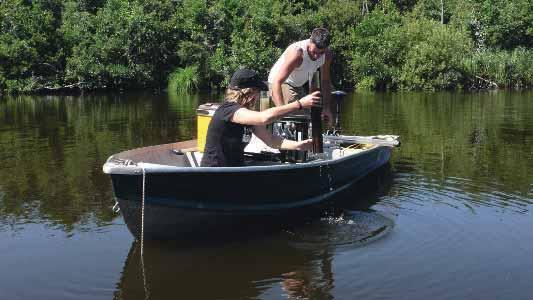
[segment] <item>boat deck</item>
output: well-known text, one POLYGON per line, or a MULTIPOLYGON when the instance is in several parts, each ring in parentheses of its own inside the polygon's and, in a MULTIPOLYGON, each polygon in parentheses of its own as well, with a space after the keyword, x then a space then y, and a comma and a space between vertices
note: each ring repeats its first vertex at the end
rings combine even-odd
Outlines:
MULTIPOLYGON (((199 152, 197 146, 197 140, 186 141, 150 146, 128 150, 114 155, 108 160, 118 163, 127 165, 131 163, 136 164, 142 162, 156 165, 178 167, 199 167, 203 153, 199 152)), ((340 142, 324 144, 324 154, 308 157, 304 163, 310 162, 316 160, 329 160, 367 151, 379 145, 377 144, 367 144, 366 141, 380 141, 378 140, 370 140, 365 137, 356 137, 363 140, 363 143, 358 143, 348 139, 346 144, 342 142, 347 138, 339 137, 328 137, 334 139, 340 139, 340 142)), ((284 162, 279 153, 271 152, 260 147, 256 147, 250 152, 245 152, 245 166, 269 166, 291 164, 295 162, 284 162)))
POLYGON ((136 163, 141 162, 173 166, 189 166, 187 155, 180 155, 180 151, 183 154, 186 152, 197 151, 197 140, 190 140, 188 141, 178 142, 158 145, 150 146, 128 150, 114 155, 113 158, 119 160, 129 160, 136 163))

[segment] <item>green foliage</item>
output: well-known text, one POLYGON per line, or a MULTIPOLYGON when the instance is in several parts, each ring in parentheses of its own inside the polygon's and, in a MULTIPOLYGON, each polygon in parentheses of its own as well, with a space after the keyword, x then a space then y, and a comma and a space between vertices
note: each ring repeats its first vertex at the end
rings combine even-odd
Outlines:
POLYGON ((59 1, 50 0, 46 1, 35 1, 7 0, 0 3, 0 90, 4 89, 8 91, 15 90, 27 90, 30 85, 37 85, 43 77, 54 76, 60 67, 61 57, 59 46, 61 42, 61 38, 55 30, 59 21, 59 1))
POLYGON ((346 38, 352 27, 362 22, 363 16, 360 12, 362 11, 360 1, 346 0, 327 1, 327 3, 319 7, 317 12, 310 12, 309 17, 309 21, 310 25, 306 27, 307 31, 302 33, 303 37, 314 28, 322 26, 328 27, 332 35, 331 47, 335 56, 331 67, 334 71, 331 75, 334 83, 340 85, 353 84, 350 67, 346 63, 349 57, 349 51, 345 51, 350 48, 350 40, 346 38))
POLYGON ((352 28, 347 38, 348 42, 348 61, 353 79, 358 83, 358 87, 365 89, 370 87, 383 89, 384 88, 391 88, 395 83, 393 79, 397 77, 398 67, 402 62, 402 53, 405 48, 403 39, 399 36, 401 33, 401 19, 398 11, 394 10, 388 12, 383 9, 377 8, 357 26, 352 28), (364 82, 363 86, 359 82, 364 82))
POLYGON ((425 18, 439 22, 441 22, 441 18, 443 17, 444 24, 448 23, 452 15, 452 8, 455 7, 457 0, 421 0, 416 3, 413 9, 413 14, 419 18, 425 18))
POLYGON ((66 80, 83 83, 90 88, 112 87, 117 88, 152 86, 166 77, 174 59, 172 55, 179 32, 174 30, 175 25, 172 21, 173 12, 174 8, 170 1, 143 1, 109 0, 95 15, 80 13, 66 14, 63 29, 73 47, 71 56, 67 59, 66 74, 66 80), (83 21, 82 26, 76 21, 80 16, 83 21))
POLYGON ((533 47, 533 3, 529 0, 464 0, 323 0, 301 1, 261 0, 80 0, 42 0, 36 1, 6 0, 0 2, 0 90, 29 92, 50 87, 77 86, 83 89, 164 87, 177 73, 194 74, 195 82, 190 88, 224 88, 235 68, 246 67, 256 69, 265 79, 274 62, 289 44, 308 37, 313 28, 326 25, 332 33, 332 48, 334 52, 332 75, 334 85, 364 89, 449 89, 476 85, 476 76, 494 80, 503 86, 530 86, 529 49, 533 47), (444 15, 444 24, 440 24, 442 11, 444 15), (496 62, 502 60, 503 68, 496 62))
POLYGON ((190 92, 198 87, 199 81, 198 67, 195 64, 194 66, 190 66, 183 68, 179 68, 173 72, 169 75, 168 86, 169 90, 179 92, 190 92))
POLYGON ((485 31, 487 40, 487 46, 506 49, 513 49, 518 46, 533 47, 533 1, 529 0, 515 0, 511 1, 505 0, 486 0, 482 1, 476 1, 477 16, 482 25, 481 30, 485 31))
POLYGON ((358 90, 367 91, 375 90, 377 86, 375 78, 370 76, 367 77, 363 76, 358 83, 357 88, 358 90))
POLYGON ((357 88, 362 90, 375 89, 432 90, 461 88, 465 79, 462 62, 465 56, 472 52, 472 43, 466 31, 460 27, 448 25, 419 16, 416 6, 413 13, 402 17, 397 10, 389 8, 387 11, 378 7, 364 19, 358 26, 354 27, 349 39, 351 43, 351 53, 347 58, 352 71, 352 77, 356 80, 357 88))
POLYGON ((266 77, 269 69, 281 53, 282 48, 301 37, 294 34, 293 29, 295 23, 291 14, 294 8, 291 4, 274 0, 266 1, 235 1, 225 0, 215 1, 209 5, 204 1, 187 0, 183 4, 181 19, 185 37, 179 44, 177 54, 182 64, 195 64, 199 66, 201 76, 212 86, 221 87, 226 85, 229 78, 234 70, 241 67, 247 67, 255 69, 266 77))
POLYGON ((418 37, 409 41, 409 48, 406 54, 405 61, 401 69, 399 80, 399 88, 406 90, 435 90, 459 88, 464 80, 462 66, 462 61, 465 55, 471 52, 471 43, 465 32, 463 32, 450 26, 444 26, 434 21, 419 21, 417 20, 407 26, 406 37, 418 37))

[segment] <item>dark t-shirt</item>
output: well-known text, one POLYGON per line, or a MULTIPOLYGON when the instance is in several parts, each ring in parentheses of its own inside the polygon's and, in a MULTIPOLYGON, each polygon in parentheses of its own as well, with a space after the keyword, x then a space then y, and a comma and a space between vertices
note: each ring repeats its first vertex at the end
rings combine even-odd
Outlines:
POLYGON ((244 149, 250 140, 252 131, 251 126, 235 123, 230 121, 236 111, 242 107, 237 102, 230 102, 226 101, 216 110, 209 124, 206 140, 206 144, 201 163, 202 167, 242 166, 244 162, 244 149))

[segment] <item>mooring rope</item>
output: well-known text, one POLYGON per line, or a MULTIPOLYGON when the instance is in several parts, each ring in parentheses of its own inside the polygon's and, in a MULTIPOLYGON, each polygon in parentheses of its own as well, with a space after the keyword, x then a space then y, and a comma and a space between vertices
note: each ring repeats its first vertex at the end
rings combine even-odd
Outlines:
POLYGON ((143 285, 145 293, 145 299, 149 299, 149 292, 146 279, 145 273, 144 262, 143 250, 144 242, 143 244, 144 236, 144 226, 145 204, 145 195, 146 177, 146 173, 145 169, 143 165, 141 165, 143 177, 142 175, 142 195, 141 216, 141 248, 140 252, 141 256, 141 264, 143 281, 143 285))
POLYGON ((146 176, 146 172, 144 166, 141 166, 142 170, 142 175, 143 173, 142 180, 142 197, 141 216, 141 238, 140 236, 141 242, 141 258, 143 255, 143 247, 144 227, 144 223, 145 203, 145 190, 146 176))

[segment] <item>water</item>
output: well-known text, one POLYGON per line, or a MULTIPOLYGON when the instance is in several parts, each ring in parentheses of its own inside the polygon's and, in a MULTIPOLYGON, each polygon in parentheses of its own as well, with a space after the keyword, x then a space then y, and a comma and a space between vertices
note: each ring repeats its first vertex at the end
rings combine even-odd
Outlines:
POLYGON ((130 148, 189 139, 195 135, 195 108, 211 96, 153 95, 149 94, 64 96, 33 96, 0 98, 0 268, 0 299, 402 299, 531 299, 533 295, 533 111, 533 92, 495 92, 472 94, 351 94, 343 102, 341 121, 345 135, 397 134, 401 136, 403 145, 393 153, 392 163, 336 198, 337 205, 312 222, 278 231, 243 237, 229 233, 225 242, 179 243, 147 243, 144 248, 144 265, 140 265, 140 245, 133 240, 121 217, 110 210, 114 203, 109 178, 101 172, 101 167, 109 155, 130 148))

